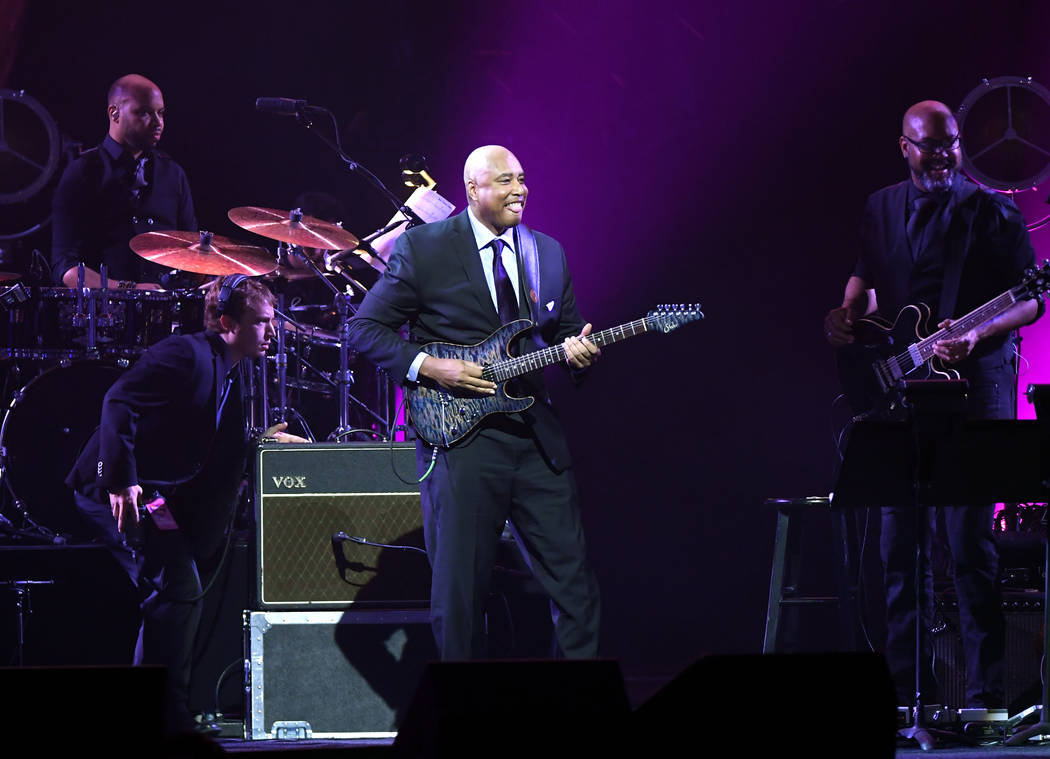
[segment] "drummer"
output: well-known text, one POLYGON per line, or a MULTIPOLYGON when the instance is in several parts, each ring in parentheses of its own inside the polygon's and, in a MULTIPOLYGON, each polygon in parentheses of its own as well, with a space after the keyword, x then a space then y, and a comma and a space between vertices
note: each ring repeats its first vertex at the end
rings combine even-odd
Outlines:
POLYGON ((173 283, 164 278, 168 270, 140 258, 129 247, 129 241, 139 233, 164 230, 198 230, 189 184, 183 170, 170 156, 156 148, 165 127, 165 104, 159 86, 139 74, 129 74, 114 81, 107 95, 108 133, 100 145, 85 152, 68 166, 56 189, 53 201, 51 271, 55 284, 77 287, 78 263, 85 263, 85 286, 101 287, 100 266, 105 263, 110 287, 154 289, 197 285, 199 280, 173 283))

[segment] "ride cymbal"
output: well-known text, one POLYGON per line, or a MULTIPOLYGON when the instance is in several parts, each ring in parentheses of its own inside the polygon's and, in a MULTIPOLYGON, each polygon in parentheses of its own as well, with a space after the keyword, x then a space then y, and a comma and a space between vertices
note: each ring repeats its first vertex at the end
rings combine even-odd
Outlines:
POLYGON ((301 246, 329 250, 343 250, 355 247, 359 241, 355 236, 337 224, 301 214, 300 208, 289 211, 249 206, 231 209, 227 215, 233 223, 242 228, 268 238, 301 246))
POLYGON ((271 252, 258 246, 244 244, 231 239, 206 232, 168 231, 154 231, 136 235, 130 242, 131 249, 142 258, 165 267, 202 274, 221 276, 232 274, 244 274, 255 277, 277 269, 277 261, 271 252))

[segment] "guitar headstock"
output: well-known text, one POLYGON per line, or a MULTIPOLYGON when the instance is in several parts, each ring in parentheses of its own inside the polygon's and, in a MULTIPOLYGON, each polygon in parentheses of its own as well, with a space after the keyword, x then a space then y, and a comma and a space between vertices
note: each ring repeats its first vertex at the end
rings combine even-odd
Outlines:
POLYGON ((647 328, 653 329, 668 333, 687 323, 705 318, 699 303, 695 304, 667 304, 661 305, 649 312, 646 317, 647 328))
POLYGON ((1026 295, 1037 298, 1040 297, 1050 289, 1050 260, 1044 260, 1043 264, 1037 268, 1030 268, 1025 270, 1024 275, 1024 279, 1021 284, 1026 295))

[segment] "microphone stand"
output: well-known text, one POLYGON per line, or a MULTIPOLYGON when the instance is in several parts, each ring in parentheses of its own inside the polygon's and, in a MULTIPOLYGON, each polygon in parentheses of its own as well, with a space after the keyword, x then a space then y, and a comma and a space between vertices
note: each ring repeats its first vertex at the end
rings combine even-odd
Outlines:
MULTIPOLYGON (((406 204, 401 202, 370 170, 347 155, 342 149, 337 121, 333 113, 325 107, 309 106, 305 104, 296 108, 296 122, 314 134, 326 145, 334 151, 350 170, 360 174, 403 215, 408 218, 407 229, 425 224, 424 220, 406 204), (332 120, 334 140, 315 129, 310 113, 324 113, 332 120)), ((339 427, 329 435, 329 440, 337 441, 354 430, 349 423, 349 385, 353 382, 352 374, 348 368, 349 316, 353 308, 350 303, 350 296, 340 292, 335 299, 335 306, 340 319, 339 342, 339 370, 337 379, 339 403, 339 427)), ((318 268, 309 262, 312 268, 319 273, 318 268)), ((389 424, 385 434, 390 435, 389 424)))
POLYGON ((311 131, 323 142, 335 152, 351 171, 358 172, 384 196, 393 204, 395 208, 409 218, 409 228, 426 223, 411 208, 404 204, 371 172, 365 167, 348 156, 342 149, 340 144, 338 127, 334 114, 327 109, 319 106, 304 106, 296 110, 296 121, 307 130, 311 131), (317 112, 326 114, 331 118, 335 137, 334 141, 313 128, 313 123, 308 112, 317 112))

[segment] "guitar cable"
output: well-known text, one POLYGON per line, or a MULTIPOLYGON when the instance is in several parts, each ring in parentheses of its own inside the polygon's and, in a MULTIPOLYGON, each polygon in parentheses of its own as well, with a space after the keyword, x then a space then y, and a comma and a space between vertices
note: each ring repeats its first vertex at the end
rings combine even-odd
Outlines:
MULTIPOLYGON (((405 484, 414 485, 421 483, 431 475, 435 467, 438 453, 438 447, 433 445, 429 465, 425 473, 415 481, 403 478, 397 470, 394 453, 394 445, 396 433, 399 430, 406 433, 407 438, 407 426, 403 425, 398 425, 392 429, 389 442, 390 462, 391 469, 397 478, 405 484)), ((403 411, 406 403, 406 399, 403 393, 402 398, 400 403, 395 411, 394 416, 395 421, 403 411)), ((442 414, 444 414, 444 409, 442 406, 442 414)))

